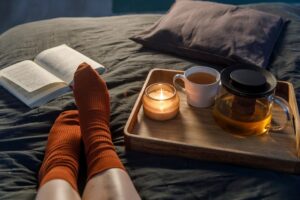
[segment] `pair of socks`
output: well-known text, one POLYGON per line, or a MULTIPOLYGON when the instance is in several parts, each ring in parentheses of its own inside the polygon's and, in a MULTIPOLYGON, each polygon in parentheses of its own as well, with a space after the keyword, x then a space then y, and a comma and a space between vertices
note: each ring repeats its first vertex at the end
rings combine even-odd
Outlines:
POLYGON ((78 68, 74 76, 74 86, 73 91, 78 110, 72 110, 63 112, 56 120, 49 134, 44 160, 40 169, 39 174, 40 187, 49 181, 55 179, 62 179, 70 183, 73 188, 78 192, 77 183, 79 164, 81 139, 83 141, 87 166, 87 181, 97 174, 109 169, 114 168, 125 169, 115 151, 111 138, 109 127, 110 107, 108 90, 104 81, 87 63, 82 63, 78 68))

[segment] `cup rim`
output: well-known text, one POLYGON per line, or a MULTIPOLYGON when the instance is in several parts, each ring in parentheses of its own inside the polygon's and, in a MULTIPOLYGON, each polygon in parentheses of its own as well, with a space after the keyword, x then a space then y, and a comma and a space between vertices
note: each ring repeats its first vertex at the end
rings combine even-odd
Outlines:
POLYGON ((168 83, 162 82, 158 82, 156 83, 150 84, 145 90, 145 95, 149 98, 156 101, 163 101, 168 100, 174 98, 174 95, 175 97, 177 90, 176 92, 176 88, 172 85, 168 83), (169 86, 172 89, 173 93, 172 91, 172 96, 171 96, 167 98, 162 100, 156 99, 150 96, 149 95, 148 90, 152 87, 156 86, 157 85, 165 85, 169 86))
POLYGON ((184 71, 184 75, 186 79, 187 80, 192 84, 195 85, 209 86, 214 85, 219 82, 220 82, 221 77, 220 72, 215 69, 211 67, 205 66, 194 66, 190 68, 188 68, 188 69, 184 71), (212 83, 207 84, 203 84, 195 83, 189 80, 188 80, 187 75, 186 75, 188 71, 192 70, 193 69, 209 69, 210 71, 198 71, 194 73, 201 72, 205 72, 210 74, 214 76, 215 78, 216 76, 216 81, 215 81, 212 83), (215 74, 209 73, 212 71, 216 73, 215 74), (217 77, 216 75, 217 73, 217 77))

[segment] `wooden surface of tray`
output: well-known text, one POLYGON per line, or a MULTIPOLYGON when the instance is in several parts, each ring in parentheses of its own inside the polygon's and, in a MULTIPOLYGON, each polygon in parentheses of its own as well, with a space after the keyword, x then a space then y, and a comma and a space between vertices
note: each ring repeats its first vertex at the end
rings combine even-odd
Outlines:
MULTIPOLYGON (((153 69, 149 74, 139 95, 124 129, 126 149, 154 153, 162 155, 172 155, 205 160, 236 164, 253 167, 270 169, 280 171, 295 173, 300 173, 299 144, 300 131, 299 126, 299 115, 293 85, 287 82, 279 81, 276 90, 276 95, 280 96, 289 102, 293 115, 292 120, 281 132, 273 132, 260 136, 256 136, 240 137, 223 131, 215 122, 212 116, 211 108, 195 108, 188 105, 186 101, 186 96, 182 91, 178 91, 180 99, 180 110, 177 116, 173 119, 166 121, 156 121, 148 118, 143 114, 142 99, 145 88, 152 83, 161 82, 172 83, 173 76, 178 73, 183 73, 183 71, 159 69, 153 69)), ((285 120, 285 116, 279 107, 273 106, 272 120, 279 123, 285 120)))

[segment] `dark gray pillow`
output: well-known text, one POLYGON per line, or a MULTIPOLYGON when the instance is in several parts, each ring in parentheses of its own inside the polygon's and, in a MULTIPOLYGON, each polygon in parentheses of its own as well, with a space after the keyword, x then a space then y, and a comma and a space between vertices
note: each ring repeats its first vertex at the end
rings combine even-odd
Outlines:
POLYGON ((278 16, 248 8, 216 3, 201 1, 177 1, 171 8, 167 14, 161 18, 151 27, 138 35, 131 38, 132 40, 152 49, 160 50, 208 62, 227 65, 239 63, 253 64, 257 66, 264 67, 268 65, 270 56, 276 42, 277 41, 286 21, 278 16))

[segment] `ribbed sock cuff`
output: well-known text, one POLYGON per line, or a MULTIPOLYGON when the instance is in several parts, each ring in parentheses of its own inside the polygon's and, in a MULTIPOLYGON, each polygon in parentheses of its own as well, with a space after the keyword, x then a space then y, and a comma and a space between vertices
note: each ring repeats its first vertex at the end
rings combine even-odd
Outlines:
POLYGON ((41 187, 48 182, 55 179, 61 179, 67 181, 72 187, 72 188, 78 192, 77 183, 77 178, 68 167, 62 166, 58 166, 53 168, 48 172, 47 172, 45 176, 44 176, 40 182, 39 188, 41 187))
POLYGON ((113 156, 108 156, 95 158, 95 160, 93 160, 93 164, 90 164, 88 172, 88 176, 87 180, 89 181, 91 178, 100 173, 106 170, 113 168, 118 168, 123 170, 126 171, 125 167, 123 165, 117 155, 113 156))

